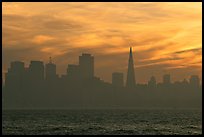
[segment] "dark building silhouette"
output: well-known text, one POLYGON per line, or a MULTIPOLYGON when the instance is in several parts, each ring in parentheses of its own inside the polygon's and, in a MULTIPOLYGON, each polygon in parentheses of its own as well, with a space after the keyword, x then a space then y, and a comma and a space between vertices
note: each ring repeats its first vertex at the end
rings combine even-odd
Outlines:
POLYGON ((167 85, 171 84, 170 74, 165 74, 163 77, 163 84, 167 85))
POLYGON ((199 87, 199 77, 195 75, 191 76, 189 83, 185 78, 183 81, 171 82, 170 75, 163 75, 163 83, 156 83, 156 79, 153 75, 148 82, 148 84, 135 83, 134 68, 132 52, 132 48, 130 48, 128 71, 126 85, 127 88, 123 87, 123 73, 117 73, 119 72, 112 73, 112 84, 104 81, 94 75, 94 57, 89 54, 83 54, 79 58, 79 64, 69 64, 67 70, 67 74, 61 76, 61 77, 51 80, 53 78, 57 76, 56 71, 56 65, 51 61, 45 65, 45 80, 44 77, 44 64, 40 61, 31 61, 29 67, 24 67, 24 62, 16 61, 12 62, 6 74, 5 85, 2 89, 3 101, 3 106, 6 108, 69 108, 82 108, 91 107, 95 108, 100 107, 172 107, 200 107, 202 103, 202 87, 199 87))
POLYGON ((115 72, 113 73, 112 74, 112 85, 119 87, 123 87, 124 84, 122 83, 124 83, 123 80, 124 82, 123 77, 123 73, 115 72))
POLYGON ((18 61, 13 61, 15 62, 11 62, 10 72, 11 71, 13 73, 23 73, 24 71, 24 62, 18 61))
POLYGON ((5 90, 6 90, 4 94, 4 101, 7 103, 5 104, 10 103, 16 105, 20 105, 22 106, 24 102, 24 94, 23 90, 26 83, 25 74, 24 62, 18 61, 13 61, 15 62, 11 62, 10 67, 8 70, 8 71, 5 76, 5 90))
POLYGON ((80 56, 79 57, 79 62, 80 74, 81 78, 86 79, 90 79, 94 77, 94 57, 89 54, 84 53, 80 56))
POLYGON ((5 75, 5 85, 10 85, 8 84, 13 85, 18 85, 22 83, 24 76, 25 70, 24 66, 24 62, 18 61, 13 61, 15 62, 11 62, 10 67, 8 70, 8 71, 5 75))
POLYGON ((52 63, 51 56, 50 59, 49 63, 45 65, 45 79, 48 80, 52 80, 56 78, 57 78, 56 69, 56 65, 52 63))
POLYGON ((132 47, 130 47, 130 52, 129 56, 128 69, 127 76, 126 87, 130 87, 131 88, 135 87, 135 80, 134 65, 132 51, 132 47))
POLYGON ((157 83, 156 84, 156 79, 153 75, 148 82, 148 86, 151 88, 155 88, 157 83))
POLYGON ((191 87, 198 88, 200 84, 200 81, 198 76, 196 75, 192 75, 190 78, 189 82, 191 87))
POLYGON ((42 61, 31 61, 29 67, 29 78, 33 80, 32 81, 38 82, 44 80, 44 65, 42 61))

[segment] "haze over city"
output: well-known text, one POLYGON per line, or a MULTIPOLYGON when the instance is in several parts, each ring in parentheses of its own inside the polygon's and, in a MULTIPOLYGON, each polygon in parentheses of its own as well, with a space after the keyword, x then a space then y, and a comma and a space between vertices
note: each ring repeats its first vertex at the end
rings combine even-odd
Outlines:
POLYGON ((162 76, 170 73, 173 81, 179 80, 188 79, 190 75, 198 75, 201 79, 202 57, 202 37, 201 33, 202 29, 202 3, 167 3, 113 3, 32 3, 9 3, 3 2, 2 19, 2 33, 3 45, 2 43, 3 65, 2 72, 6 73, 11 61, 20 60, 25 62, 28 67, 30 60, 41 60, 48 63, 50 55, 55 64, 57 64, 57 74, 66 74, 66 69, 68 64, 76 64, 78 60, 77 56, 83 53, 91 53, 95 58, 95 75, 108 82, 111 82, 111 78, 112 72, 123 72, 126 79, 128 60, 129 47, 133 46, 133 54, 134 60, 136 81, 140 83, 146 83, 153 74, 156 77, 158 82, 162 81, 162 76))
POLYGON ((202 2, 191 2, 65 2, 2 2, 2 75, 2 135, 8 135, 202 135, 202 129, 202 14, 202 2))

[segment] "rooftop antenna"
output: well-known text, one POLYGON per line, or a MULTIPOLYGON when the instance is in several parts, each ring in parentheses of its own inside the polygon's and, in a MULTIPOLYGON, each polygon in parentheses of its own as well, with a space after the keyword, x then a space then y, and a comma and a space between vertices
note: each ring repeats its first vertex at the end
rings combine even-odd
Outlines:
POLYGON ((50 56, 49 59, 49 63, 52 63, 52 60, 50 56))

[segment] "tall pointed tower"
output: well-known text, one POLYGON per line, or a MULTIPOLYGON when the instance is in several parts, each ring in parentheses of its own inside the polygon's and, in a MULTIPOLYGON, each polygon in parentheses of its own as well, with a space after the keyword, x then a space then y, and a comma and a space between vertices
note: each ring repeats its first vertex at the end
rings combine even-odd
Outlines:
POLYGON ((133 58, 132 51, 132 47, 130 47, 129 61, 128 66, 127 79, 126 83, 126 87, 133 88, 131 87, 135 87, 135 78, 134 67, 133 58))

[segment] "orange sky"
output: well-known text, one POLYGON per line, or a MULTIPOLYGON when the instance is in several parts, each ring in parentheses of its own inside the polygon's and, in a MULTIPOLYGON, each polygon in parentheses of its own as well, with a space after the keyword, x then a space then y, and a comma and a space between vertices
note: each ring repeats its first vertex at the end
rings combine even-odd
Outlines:
POLYGON ((78 56, 83 52, 87 52, 93 54, 95 58, 95 75, 106 81, 111 81, 111 73, 117 71, 123 72, 126 79, 129 47, 133 46, 136 82, 145 83, 153 74, 159 82, 164 73, 170 73, 173 80, 181 80, 184 78, 189 78, 190 75, 195 74, 201 77, 202 59, 202 2, 192 2, 177 2, 148 2, 140 3, 142 2, 113 3, 109 2, 85 3, 78 2, 74 3, 70 2, 64 3, 49 3, 37 2, 33 3, 11 2, 7 3, 3 2, 2 18, 3 58, 3 74, 7 69, 11 61, 17 60, 21 60, 25 62, 27 67, 31 60, 41 60, 47 63, 51 55, 53 60, 57 65, 57 70, 58 74, 66 74, 67 64, 78 63, 78 56))

